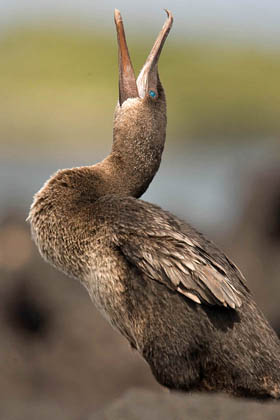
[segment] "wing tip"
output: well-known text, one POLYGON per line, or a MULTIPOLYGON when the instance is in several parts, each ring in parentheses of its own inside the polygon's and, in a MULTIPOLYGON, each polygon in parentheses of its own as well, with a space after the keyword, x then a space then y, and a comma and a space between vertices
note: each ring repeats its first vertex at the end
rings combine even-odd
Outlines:
POLYGON ((208 299, 204 299, 200 296, 197 294, 179 287, 177 287, 177 291, 194 302, 198 304, 202 304, 213 305, 222 306, 226 308, 230 308, 235 310, 239 309, 242 305, 242 301, 236 296, 229 298, 220 299, 213 295, 211 301, 210 297, 210 295, 208 299))
POLYGON ((227 300, 225 307, 226 306, 236 310, 237 309, 238 309, 242 306, 242 302, 239 298, 235 296, 235 299, 233 300, 227 300))

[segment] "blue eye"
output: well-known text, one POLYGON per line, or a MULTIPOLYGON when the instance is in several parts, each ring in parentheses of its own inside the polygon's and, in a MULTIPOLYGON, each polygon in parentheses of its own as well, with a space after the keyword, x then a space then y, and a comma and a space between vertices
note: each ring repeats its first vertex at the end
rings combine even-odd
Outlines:
POLYGON ((150 90, 149 93, 150 97, 155 98, 156 96, 156 92, 152 90, 150 90))

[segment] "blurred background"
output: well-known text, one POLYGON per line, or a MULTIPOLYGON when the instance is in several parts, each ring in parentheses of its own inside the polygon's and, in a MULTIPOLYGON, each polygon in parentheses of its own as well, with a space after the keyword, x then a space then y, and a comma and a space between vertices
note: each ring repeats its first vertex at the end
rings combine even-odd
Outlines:
POLYGON ((143 0, 136 4, 127 0, 99 2, 91 1, 12 0, 0 3, 0 241, 0 282, 1 368, 0 387, 1 396, 0 419, 26 418, 23 413, 33 407, 27 418, 71 418, 83 418, 134 385, 159 390, 148 367, 128 345, 98 314, 81 285, 54 270, 41 259, 32 241, 26 220, 33 195, 50 175, 60 168, 93 164, 109 154, 112 137, 112 118, 118 95, 117 49, 113 13, 115 6, 121 10, 125 24, 128 42, 137 75, 165 19, 163 7, 169 7, 174 15, 174 25, 160 59, 160 74, 168 100, 168 122, 167 141, 161 167, 144 199, 158 204, 187 220, 214 240, 240 267, 258 303, 279 334, 280 330, 279 298, 280 244, 280 28, 279 24, 280 6, 278 0, 228 0, 208 0, 160 2, 143 0))

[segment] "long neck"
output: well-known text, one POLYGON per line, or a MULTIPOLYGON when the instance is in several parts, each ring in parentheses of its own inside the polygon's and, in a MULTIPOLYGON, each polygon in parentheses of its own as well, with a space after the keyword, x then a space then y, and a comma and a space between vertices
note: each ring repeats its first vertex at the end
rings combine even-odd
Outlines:
POLYGON ((102 162, 98 165, 102 171, 110 177, 109 181, 115 193, 119 193, 136 197, 140 197, 145 192, 157 171, 159 167, 164 146, 166 131, 166 110, 165 101, 161 101, 161 104, 147 103, 143 104, 139 101, 134 107, 136 99, 132 99, 130 104, 128 99, 125 109, 117 110, 115 117, 114 126, 113 147, 110 155, 102 162))

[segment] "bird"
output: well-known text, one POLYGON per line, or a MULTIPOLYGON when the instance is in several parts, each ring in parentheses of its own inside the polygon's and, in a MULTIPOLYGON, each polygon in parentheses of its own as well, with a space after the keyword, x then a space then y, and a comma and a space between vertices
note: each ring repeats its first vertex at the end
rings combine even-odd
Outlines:
POLYGON ((28 218, 33 238, 43 258, 58 269, 80 281, 87 290, 93 302, 114 329, 120 332, 147 362, 156 380, 163 386, 173 391, 224 392, 234 396, 262 399, 280 399, 280 341, 256 304, 241 272, 233 262, 209 240, 186 222, 158 206, 139 199, 149 186, 159 167, 166 137, 166 96, 159 76, 158 65, 162 49, 173 23, 173 14, 167 9, 165 22, 137 79, 134 72, 127 45, 123 22, 120 12, 116 9, 114 15, 117 34, 119 62, 119 97, 114 116, 112 151, 102 161, 92 165, 60 170, 50 177, 34 197, 28 218))

